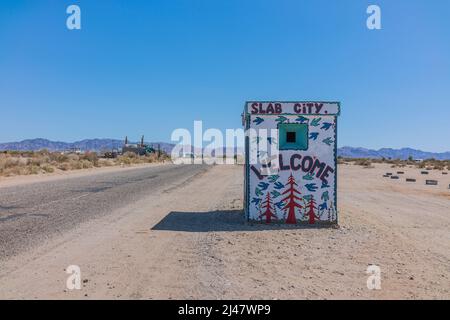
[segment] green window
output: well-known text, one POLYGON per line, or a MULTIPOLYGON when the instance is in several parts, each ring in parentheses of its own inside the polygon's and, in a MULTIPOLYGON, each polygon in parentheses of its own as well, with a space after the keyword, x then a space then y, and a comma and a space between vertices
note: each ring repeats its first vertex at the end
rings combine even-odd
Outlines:
POLYGON ((278 126, 279 132, 279 150, 308 150, 308 124, 300 124, 294 123, 296 124, 281 124, 278 126))

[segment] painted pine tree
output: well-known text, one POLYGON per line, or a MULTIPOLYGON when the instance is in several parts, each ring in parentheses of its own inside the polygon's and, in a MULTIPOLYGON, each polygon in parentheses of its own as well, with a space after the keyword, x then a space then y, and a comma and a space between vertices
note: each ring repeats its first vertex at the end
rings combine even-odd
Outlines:
POLYGON ((302 201, 302 199, 300 196, 301 192, 297 190, 295 186, 298 186, 292 174, 291 174, 286 185, 287 188, 282 194, 287 196, 281 201, 287 201, 287 202, 283 209, 289 211, 286 219, 286 224, 296 224, 295 209, 296 208, 300 209, 304 207, 299 204, 295 200, 302 201))
POLYGON ((260 219, 265 218, 265 222, 270 225, 272 218, 277 219, 277 217, 274 213, 273 211, 274 209, 272 200, 269 192, 268 191, 266 197, 261 207, 266 210, 259 216, 260 219))
POLYGON ((316 220, 319 220, 319 217, 316 215, 315 210, 317 209, 315 200, 314 199, 313 195, 311 195, 307 205, 307 210, 306 215, 308 218, 309 224, 314 224, 316 220))

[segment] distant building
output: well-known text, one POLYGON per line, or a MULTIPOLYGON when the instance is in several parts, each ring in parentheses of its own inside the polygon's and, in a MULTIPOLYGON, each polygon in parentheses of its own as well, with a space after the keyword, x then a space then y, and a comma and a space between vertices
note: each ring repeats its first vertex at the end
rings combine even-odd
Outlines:
POLYGON ((138 155, 144 155, 148 154, 153 153, 155 152, 154 148, 153 148, 146 144, 144 144, 144 135, 143 137, 142 135, 140 144, 130 144, 128 143, 128 139, 129 138, 125 137, 125 141, 123 146, 122 149, 122 154, 127 153, 125 152, 130 152, 134 153, 138 155))

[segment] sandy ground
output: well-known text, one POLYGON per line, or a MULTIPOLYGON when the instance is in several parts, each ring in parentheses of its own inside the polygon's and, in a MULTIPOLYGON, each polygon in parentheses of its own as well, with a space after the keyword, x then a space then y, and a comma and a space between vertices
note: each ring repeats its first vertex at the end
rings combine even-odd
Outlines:
POLYGON ((384 164, 372 169, 343 164, 339 169, 339 193, 340 229, 297 229, 281 226, 249 225, 241 221, 243 166, 216 166, 186 183, 172 187, 104 217, 92 220, 70 231, 51 239, 37 248, 16 256, 1 264, 0 277, 0 298, 88 299, 92 298, 159 299, 337 299, 341 298, 360 299, 445 299, 450 299, 450 189, 450 177, 433 170, 427 178, 437 177, 440 186, 426 186, 418 169, 406 168, 400 181, 381 177, 384 172, 397 172, 384 164), (67 290, 65 267, 76 264, 81 268, 82 290, 67 290), (371 263, 381 267, 381 290, 368 290, 366 269, 371 263), (405 176, 418 178, 417 183, 405 183, 405 176))

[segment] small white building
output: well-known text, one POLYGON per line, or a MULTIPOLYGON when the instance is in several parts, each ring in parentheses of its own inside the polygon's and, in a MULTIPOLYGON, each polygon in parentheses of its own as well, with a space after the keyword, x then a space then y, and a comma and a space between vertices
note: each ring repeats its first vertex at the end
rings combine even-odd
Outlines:
POLYGON ((310 225, 321 224, 338 224, 337 209, 337 118, 340 113, 340 103, 307 101, 292 102, 266 101, 252 101, 245 104, 243 120, 247 135, 245 143, 245 186, 244 207, 247 220, 271 223, 304 224, 310 225))

